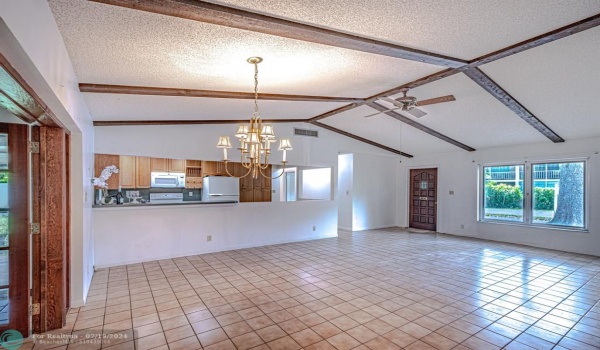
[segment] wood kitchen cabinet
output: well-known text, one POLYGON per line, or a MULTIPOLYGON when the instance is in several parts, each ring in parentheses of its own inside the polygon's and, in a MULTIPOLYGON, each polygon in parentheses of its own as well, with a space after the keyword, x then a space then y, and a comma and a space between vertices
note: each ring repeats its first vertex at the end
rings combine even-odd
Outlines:
MULTIPOLYGON (((259 174, 257 179, 253 179, 252 174, 240 179, 240 202, 267 202, 271 201, 271 178, 266 178, 259 174)), ((269 177, 271 174, 272 166, 270 166, 261 172, 269 177)), ((248 171, 240 165, 243 170, 243 175, 248 171)))
MULTIPOLYGON (((202 170, 203 176, 228 176, 228 175, 225 170, 224 163, 219 161, 202 161, 202 170)), ((229 169, 231 173, 232 166, 230 163, 229 168, 229 169)))
POLYGON ((169 172, 184 172, 186 171, 185 160, 183 159, 168 159, 168 166, 169 172))
POLYGON ((151 158, 151 172, 168 172, 168 159, 166 158, 151 158))
POLYGON ((135 170, 136 168, 136 188, 151 188, 151 157, 142 157, 138 156, 136 159, 135 170))
POLYGON ((150 175, 150 157, 122 156, 120 156, 120 169, 119 173, 120 179, 120 186, 123 188, 150 188, 150 184, 151 180, 150 175))
MULTIPOLYGON (((114 165, 120 168, 120 162, 119 155, 103 154, 95 154, 94 169, 94 176, 97 177, 99 176, 104 168, 111 165, 114 165)), ((118 189, 119 183, 119 174, 114 174, 107 180, 108 189, 114 189, 114 190, 118 189)))
POLYGON ((119 163, 120 163, 118 175, 120 179, 120 186, 123 188, 136 188, 136 156, 119 156, 119 163))
POLYGON ((185 160, 183 159, 154 158, 151 158, 151 163, 150 167, 152 172, 185 172, 185 160))

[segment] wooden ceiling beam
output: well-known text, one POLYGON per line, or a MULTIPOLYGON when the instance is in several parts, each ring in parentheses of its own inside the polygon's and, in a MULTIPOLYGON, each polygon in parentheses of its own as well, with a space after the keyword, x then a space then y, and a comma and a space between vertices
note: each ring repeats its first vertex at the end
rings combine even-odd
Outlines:
MULTIPOLYGON (((600 14, 595 15, 582 20, 518 43, 485 55, 470 61, 468 65, 455 68, 449 68, 401 85, 374 95, 366 98, 367 101, 373 101, 380 97, 388 97, 400 93, 406 88, 413 89, 436 81, 494 61, 521 52, 537 47, 542 45, 580 32, 600 25, 600 14)), ((333 110, 313 118, 323 119, 356 107, 346 106, 349 108, 343 110, 339 109, 333 110)))
POLYGON ((468 66, 464 67, 464 68, 468 69, 480 66, 527 50, 555 41, 600 25, 600 14, 596 14, 596 15, 589 17, 535 37, 518 43, 485 55, 470 61, 468 66))
POLYGON ((468 77, 489 93, 495 98, 502 103, 526 122, 549 139, 556 143, 565 141, 529 111, 520 103, 482 71, 478 68, 473 68, 464 72, 468 77))
MULTIPOLYGON (((93 126, 129 126, 152 125, 208 125, 231 124, 247 124, 250 119, 245 119, 241 120, 129 120, 107 121, 94 121, 93 126)), ((262 123, 302 123, 307 122, 307 119, 262 119, 262 123)))
POLYGON ((362 103, 352 103, 330 111, 311 118, 307 121, 311 122, 320 121, 318 120, 324 119, 333 115, 341 113, 355 108, 359 106, 364 104, 364 102, 362 103))
POLYGON ((475 151, 475 149, 451 138, 438 132, 407 117, 394 111, 391 111, 387 108, 376 103, 370 102, 365 104, 366 105, 387 115, 428 134, 463 149, 469 151, 475 151))
POLYGON ((409 158, 413 158, 413 156, 411 155, 395 149, 375 142, 361 137, 357 135, 341 130, 326 124, 315 121, 310 121, 309 123, 339 134, 368 144, 390 152, 396 154, 409 158))
MULTIPOLYGON (((90 93, 123 94, 141 95, 164 96, 196 97, 213 98, 238 99, 254 99, 254 93, 246 92, 186 89, 153 87, 116 85, 82 83, 78 85, 81 92, 90 93)), ((319 96, 258 93, 258 99, 264 100, 301 101, 328 102, 353 102, 360 103, 365 101, 361 98, 345 97, 319 96)))
POLYGON ((467 61, 451 57, 402 46, 387 42, 381 41, 307 24, 227 6, 220 5, 203 1, 181 0, 91 0, 91 1, 191 20, 261 33, 281 37, 358 51, 448 67, 459 67, 467 64, 467 61))

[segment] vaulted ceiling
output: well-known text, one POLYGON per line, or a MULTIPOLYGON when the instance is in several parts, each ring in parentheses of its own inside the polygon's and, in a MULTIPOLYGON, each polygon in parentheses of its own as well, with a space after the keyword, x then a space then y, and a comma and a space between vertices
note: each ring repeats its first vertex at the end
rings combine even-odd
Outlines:
POLYGON ((344 0, 270 1, 231 0, 206 2, 185 0, 147 1, 123 0, 49 0, 95 125, 143 123, 195 122, 224 122, 249 118, 252 109, 253 69, 245 60, 252 55, 265 58, 259 66, 259 92, 265 94, 260 102, 262 118, 286 121, 306 120, 311 128, 322 127, 413 155, 417 155, 539 142, 559 142, 600 135, 600 33, 600 2, 596 0, 546 1, 496 1, 466 0, 450 3, 431 0, 395 0, 353 1, 344 0), (419 107, 428 114, 419 119, 402 111, 387 112, 369 118, 365 116, 394 106, 375 97, 400 97, 399 87, 413 87, 409 94, 421 100, 453 94, 457 101, 419 107))

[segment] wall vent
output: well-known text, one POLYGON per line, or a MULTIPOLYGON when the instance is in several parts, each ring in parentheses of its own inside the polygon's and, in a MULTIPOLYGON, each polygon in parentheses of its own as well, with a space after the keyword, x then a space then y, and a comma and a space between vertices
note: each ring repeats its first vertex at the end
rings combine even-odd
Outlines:
POLYGON ((294 133, 295 135, 311 137, 318 137, 318 131, 316 130, 302 129, 298 128, 294 128, 294 133))

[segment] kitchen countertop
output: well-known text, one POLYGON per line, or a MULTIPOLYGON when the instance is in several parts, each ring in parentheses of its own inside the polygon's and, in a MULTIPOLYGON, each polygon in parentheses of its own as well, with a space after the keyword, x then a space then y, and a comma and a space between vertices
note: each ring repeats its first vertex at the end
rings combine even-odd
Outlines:
POLYGON ((192 201, 182 201, 184 202, 172 203, 154 203, 150 202, 142 204, 123 204, 119 205, 115 204, 97 205, 93 205, 92 208, 135 208, 145 207, 168 206, 174 206, 197 205, 214 205, 231 204, 235 204, 239 201, 230 201, 214 202, 192 201))

